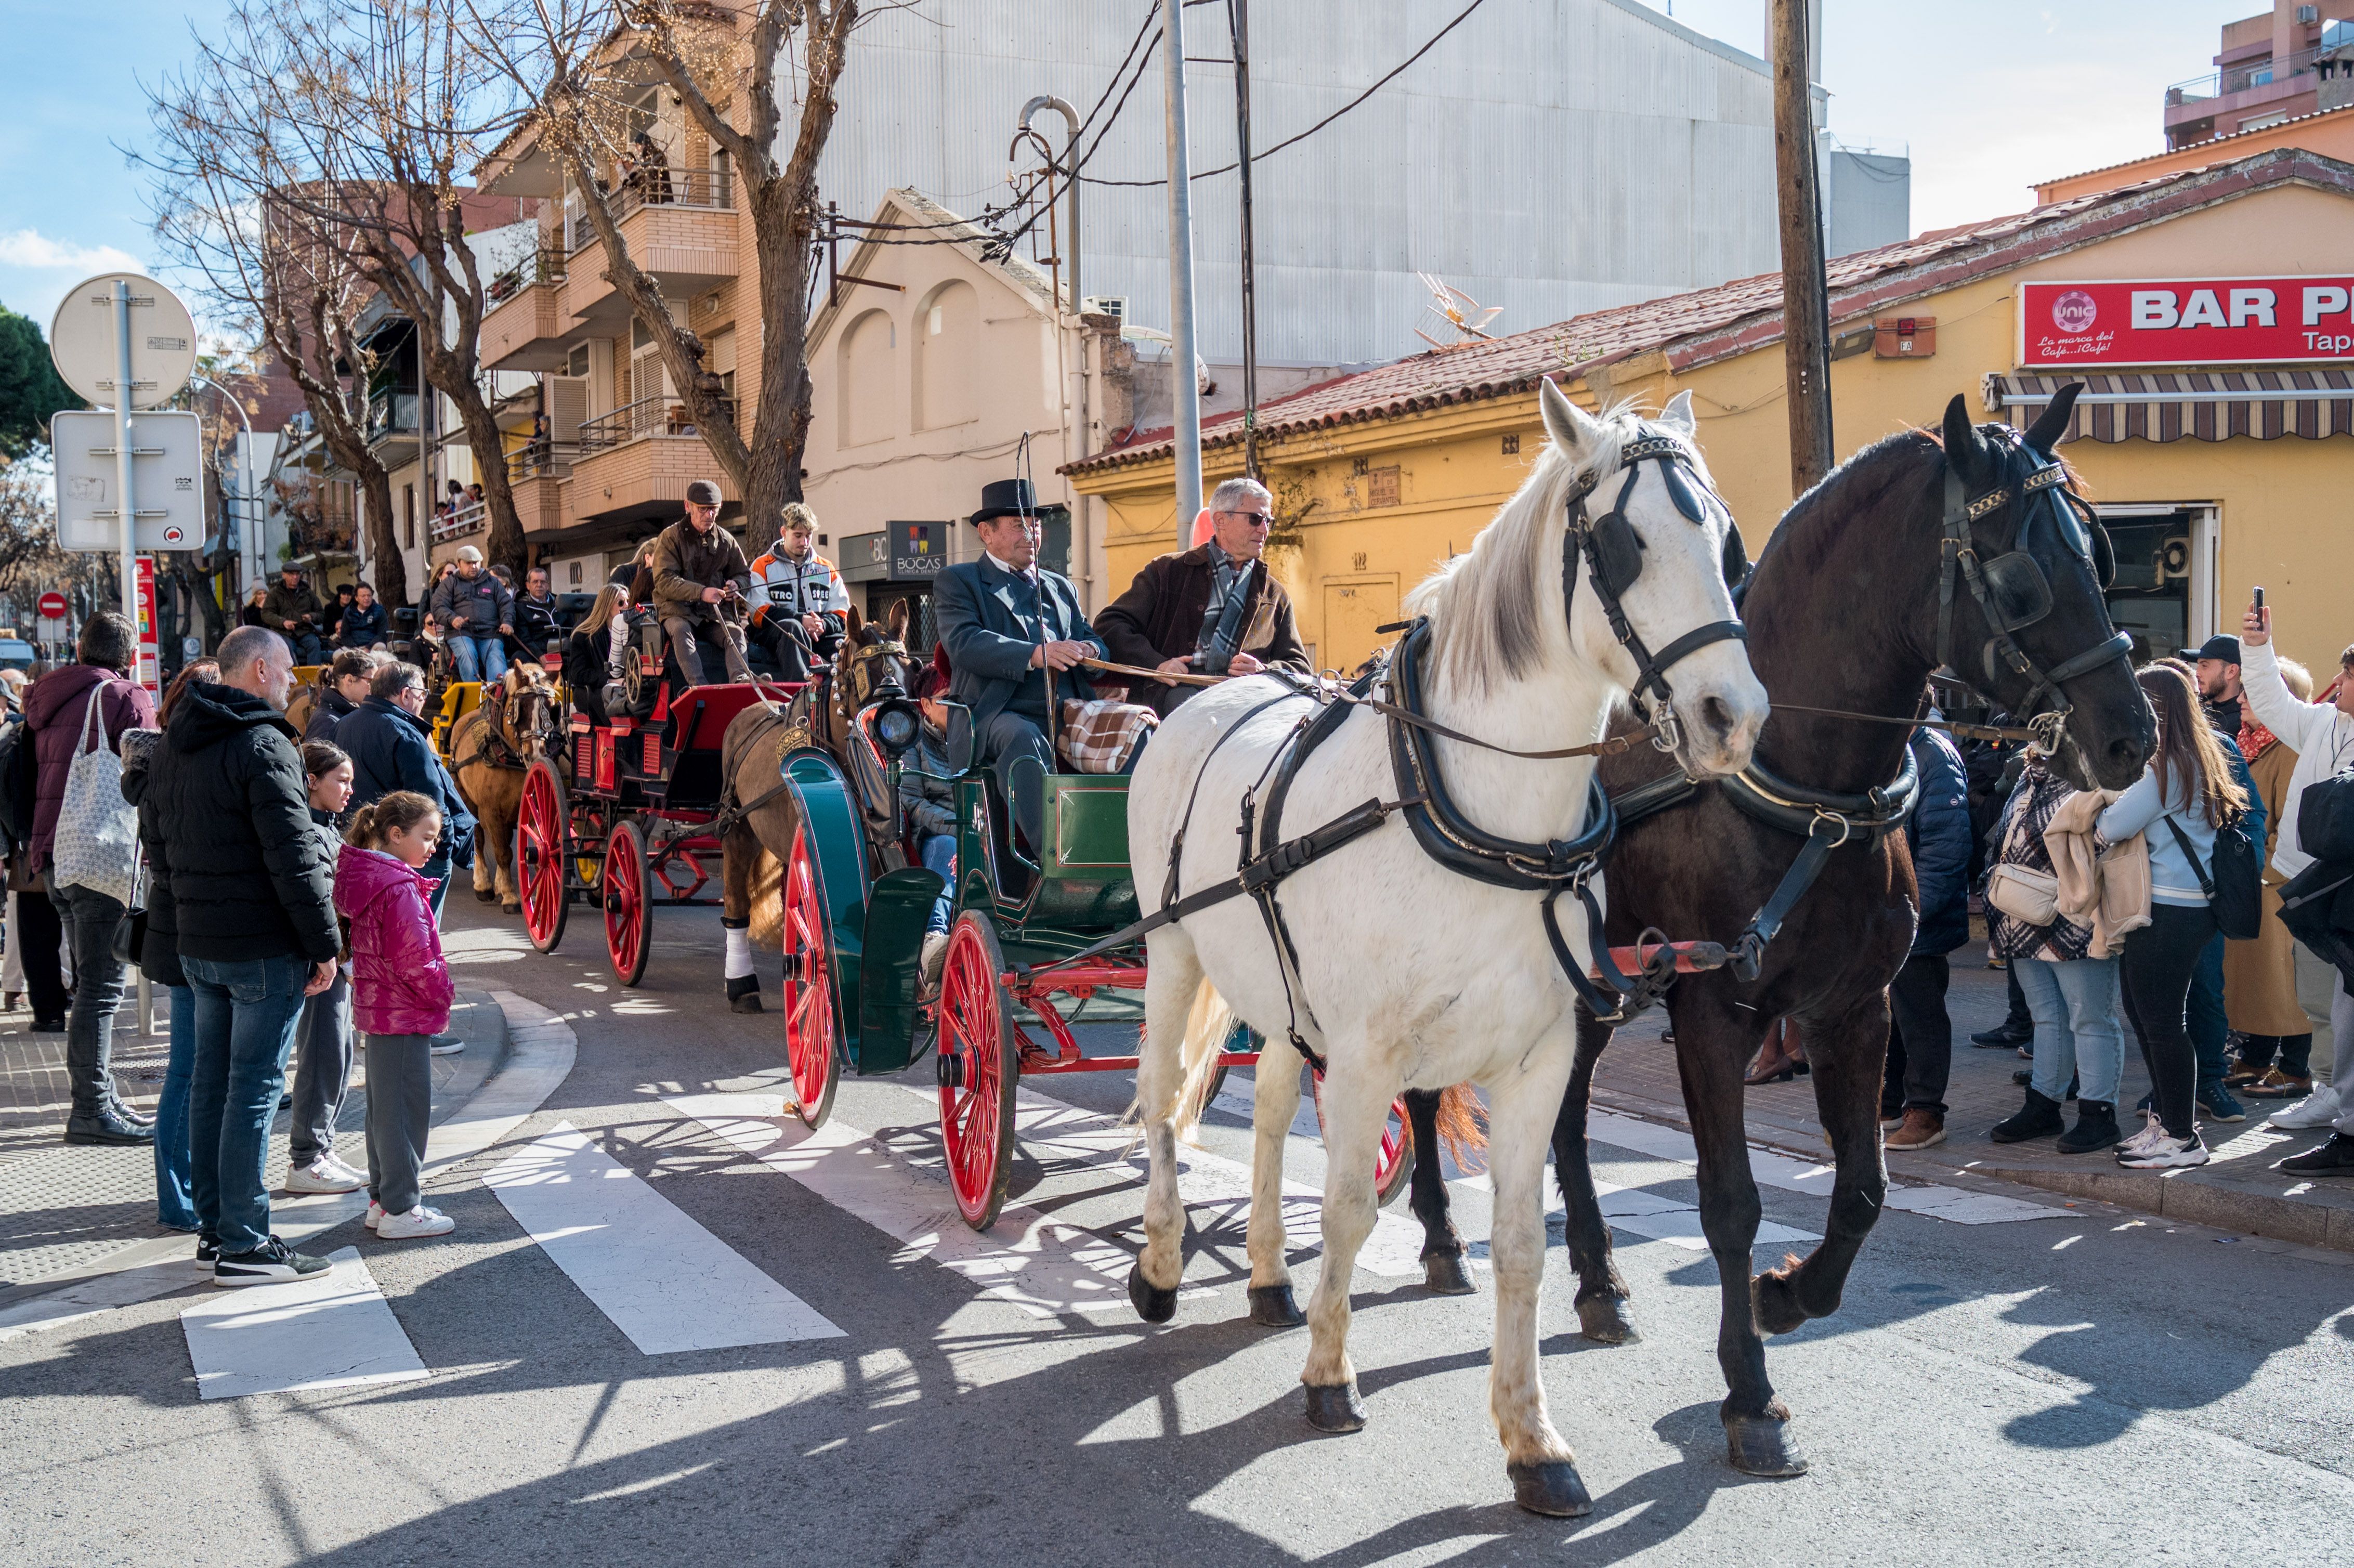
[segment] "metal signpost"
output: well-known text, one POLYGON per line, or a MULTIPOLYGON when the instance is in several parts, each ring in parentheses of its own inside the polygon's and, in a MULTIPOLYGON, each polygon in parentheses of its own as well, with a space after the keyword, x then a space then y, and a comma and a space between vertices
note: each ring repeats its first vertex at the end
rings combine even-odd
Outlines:
MULTIPOLYGON (((196 328, 186 304, 164 284, 136 273, 107 273, 89 280, 70 291, 58 307, 49 332, 52 358, 61 377, 88 401, 111 408, 114 427, 111 452, 82 445, 84 456, 111 456, 115 471, 114 505, 88 509, 90 520, 112 519, 106 546, 118 552, 122 612, 136 625, 139 610, 137 522, 142 516, 164 516, 167 508, 139 509, 133 458, 141 453, 134 441, 134 408, 154 408, 178 394, 196 369, 196 328)), ((189 487, 198 508, 197 541, 201 540, 201 484, 192 473, 189 487)), ((60 502, 64 503, 64 452, 60 450, 60 502)), ((164 456, 160 446, 147 455, 164 456)))

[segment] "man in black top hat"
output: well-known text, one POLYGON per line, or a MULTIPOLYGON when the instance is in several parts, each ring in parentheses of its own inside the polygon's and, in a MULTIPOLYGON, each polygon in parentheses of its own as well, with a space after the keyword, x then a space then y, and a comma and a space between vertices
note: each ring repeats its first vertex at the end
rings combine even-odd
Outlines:
POLYGON ((1040 535, 1034 488, 1027 479, 987 482, 981 509, 970 516, 985 554, 981 561, 949 567, 940 573, 934 592, 939 631, 952 667, 951 696, 971 709, 981 758, 996 774, 1018 829, 1034 852, 1043 838, 1044 775, 1055 769, 1053 705, 1066 698, 1091 700, 1096 693, 1079 660, 1108 658, 1105 645, 1087 619, 1069 579, 1035 565, 1040 535))

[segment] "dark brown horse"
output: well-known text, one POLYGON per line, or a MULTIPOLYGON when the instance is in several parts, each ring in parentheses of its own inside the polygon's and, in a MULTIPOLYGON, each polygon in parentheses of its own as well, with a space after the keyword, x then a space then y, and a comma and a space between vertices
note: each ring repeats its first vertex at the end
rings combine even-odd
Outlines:
MULTIPOLYGON (((2120 789, 2139 776, 2155 741, 2154 721, 2115 639, 2102 592, 2107 542, 2050 509, 2068 504, 2055 489, 2024 487, 2066 428, 2076 388, 2068 387, 2021 442, 2005 427, 1973 428, 1959 396, 1948 406, 1942 435, 1908 430, 1861 452, 1791 507, 1758 562, 1743 600, 1753 667, 1778 707, 1757 747, 1754 769, 1804 792, 1856 796, 1897 779, 1906 757, 1908 726, 1782 711, 1786 704, 1902 718, 1916 714, 1927 675, 1946 657, 1997 706, 2022 715, 2064 705, 2068 758, 2078 775, 2120 789), (2025 551, 2047 584, 2048 611, 2028 621, 2035 599, 2016 558, 1991 577, 2017 647, 2037 672, 2058 674, 2057 695, 2006 657, 1967 581, 1953 585, 1947 647, 1940 648, 1940 591, 1950 471, 1970 505, 2006 491, 2009 498, 1966 523, 1973 567, 2025 551)), ((1796 1475, 1806 1463, 1766 1373, 1761 1338, 1831 1313, 1885 1191, 1877 1116, 1889 1022, 1886 991, 1914 935, 1914 876, 1901 831, 1836 847, 1765 951, 1752 980, 1725 969, 1681 979, 1666 1000, 1697 1157, 1702 1228, 1721 1275, 1720 1359, 1730 1391, 1721 1408, 1734 1467, 1759 1475, 1796 1475), (1824 1239, 1809 1255, 1753 1278, 1752 1253, 1761 1213, 1744 1142, 1743 1074, 1769 1022, 1786 1015, 1803 1026, 1820 1118, 1831 1141, 1837 1173, 1824 1239)), ((1732 945, 1776 890, 1806 840, 1742 810, 1718 783, 1702 784, 1682 803, 1628 823, 1607 864, 1611 941, 1631 943, 1645 927, 1732 945)), ((1594 1068, 1613 1031, 1580 1011, 1576 1059, 1553 1139, 1584 1333, 1597 1343, 1620 1344, 1634 1337, 1589 1166, 1585 1127, 1594 1068)), ((1409 1094, 1418 1159, 1412 1202, 1426 1230, 1426 1263, 1436 1288, 1470 1289, 1436 1155, 1435 1097, 1409 1094)), ((1615 799, 1668 771, 1664 758, 1641 748, 1602 762, 1602 779, 1615 799)))

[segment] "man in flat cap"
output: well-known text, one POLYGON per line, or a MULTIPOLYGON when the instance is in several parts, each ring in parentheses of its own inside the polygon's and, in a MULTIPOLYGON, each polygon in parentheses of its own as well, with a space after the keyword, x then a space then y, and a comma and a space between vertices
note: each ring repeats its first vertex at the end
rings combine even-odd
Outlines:
POLYGON ((1031 482, 1013 479, 984 484, 981 508, 970 516, 984 552, 982 560, 949 567, 940 573, 934 591, 940 637, 953 669, 951 694, 970 708, 982 761, 995 772, 1018 829, 1034 852, 1043 840, 1044 775, 1055 769, 1050 700, 1092 700, 1096 693, 1079 660, 1108 658, 1105 645, 1089 623, 1068 578, 1035 565, 1041 528, 1031 482))
POLYGON ((429 622, 441 627, 461 682, 496 682, 503 677, 508 664, 503 638, 513 631, 512 595, 504 584, 483 568, 482 552, 469 544, 456 552, 456 570, 436 588, 429 599, 429 622))
POLYGON ((748 683, 754 679, 746 659, 744 631, 723 609, 730 600, 741 604, 750 568, 738 542, 716 523, 723 498, 716 482, 700 479, 687 485, 684 519, 667 527, 655 540, 652 566, 653 602, 680 667, 691 683, 705 678, 697 650, 696 629, 721 639, 730 682, 748 683))

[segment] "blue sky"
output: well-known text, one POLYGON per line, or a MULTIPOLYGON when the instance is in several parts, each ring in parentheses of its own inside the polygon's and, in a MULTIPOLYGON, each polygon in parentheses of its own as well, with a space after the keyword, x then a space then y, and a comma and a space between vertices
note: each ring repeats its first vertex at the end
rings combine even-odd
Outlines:
MULTIPOLYGON (((2016 210, 2032 199, 2027 183, 2163 150, 2158 105, 2164 86, 2209 69, 2221 23, 2260 8, 2253 0, 1827 0, 1825 79, 1833 95, 1829 123, 1844 136, 1908 142, 1914 162, 1913 216, 1915 231, 2016 210)), ((46 323, 62 292, 80 277, 153 256, 139 177, 111 143, 143 143, 147 125, 139 87, 187 58, 189 24, 213 25, 224 8, 213 0, 164 5, 146 0, 5 0, 8 21, 0 58, 0 302, 46 323)), ((1766 0, 1646 0, 1686 25, 1755 53, 1761 48, 1766 0)), ((1434 24, 1454 7, 1431 0, 1434 24)))

